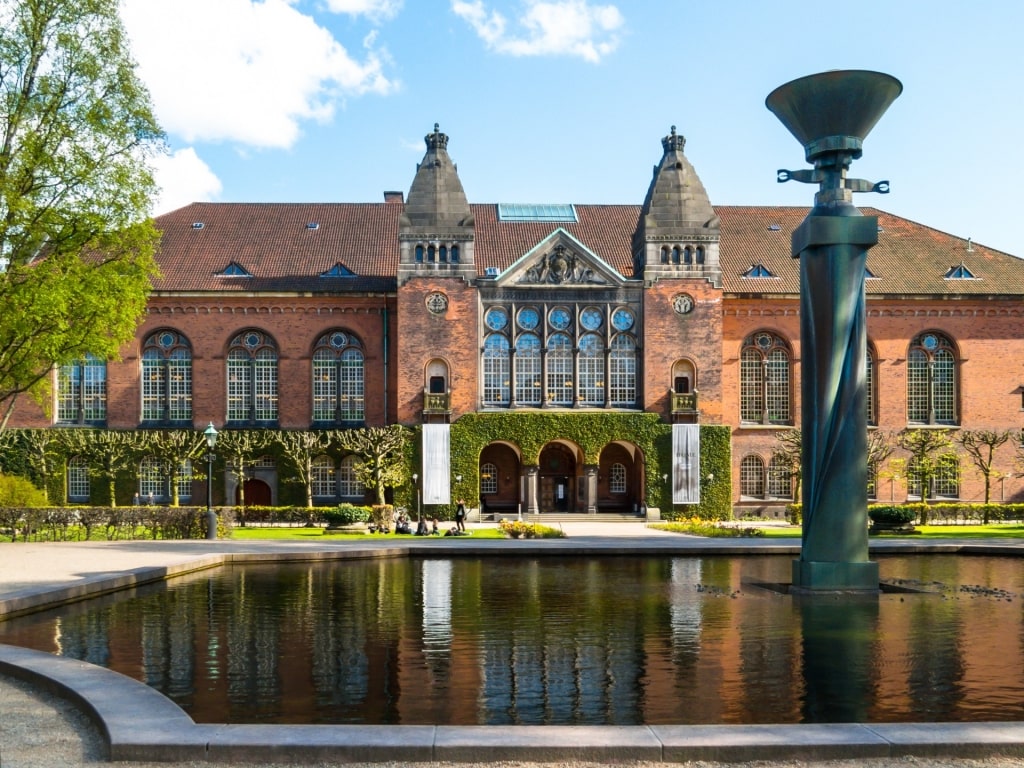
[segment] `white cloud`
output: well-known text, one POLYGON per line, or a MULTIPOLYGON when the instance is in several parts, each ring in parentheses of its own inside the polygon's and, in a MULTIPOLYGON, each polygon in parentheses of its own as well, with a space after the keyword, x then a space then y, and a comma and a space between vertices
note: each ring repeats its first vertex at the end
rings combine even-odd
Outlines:
POLYGON ((398 86, 382 73, 387 51, 366 50, 363 62, 354 59, 329 31, 282 0, 122 0, 122 13, 142 79, 150 89, 157 115, 164 129, 188 141, 230 141, 257 147, 289 148, 297 141, 303 120, 326 121, 333 117, 336 102, 346 95, 387 94, 398 86))
POLYGON ((337 13, 347 14, 355 16, 364 15, 371 19, 378 20, 389 19, 395 17, 402 6, 402 0, 327 0, 327 6, 330 11, 337 13))
POLYGON ((153 166, 156 180, 161 189, 159 197, 154 207, 154 215, 159 215, 195 202, 214 200, 221 193, 222 185, 220 180, 198 156, 192 147, 175 151, 171 154, 158 156, 153 162, 153 166))
POLYGON ((546 56, 563 55, 576 56, 595 64, 618 47, 618 31, 624 24, 624 18, 615 5, 591 5, 585 0, 527 0, 525 11, 517 21, 524 31, 519 35, 509 32, 507 19, 496 10, 488 11, 482 0, 452 0, 451 10, 469 23, 489 48, 498 52, 516 56, 546 56))

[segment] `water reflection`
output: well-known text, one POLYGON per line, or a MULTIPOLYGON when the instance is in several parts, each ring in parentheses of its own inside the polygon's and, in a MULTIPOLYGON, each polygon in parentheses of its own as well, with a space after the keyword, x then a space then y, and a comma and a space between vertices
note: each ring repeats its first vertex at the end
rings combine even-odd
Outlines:
POLYGON ((793 598, 753 585, 787 580, 790 558, 594 558, 389 560, 228 568, 78 605, 0 623, 0 640, 99 663, 143 680, 175 700, 199 722, 541 724, 715 723, 994 720, 1024 720, 1024 633, 1019 596, 1024 589, 1018 560, 931 556, 881 559, 883 577, 934 583, 931 595, 885 595, 875 599, 793 598), (996 597, 995 587, 1014 594, 996 597))

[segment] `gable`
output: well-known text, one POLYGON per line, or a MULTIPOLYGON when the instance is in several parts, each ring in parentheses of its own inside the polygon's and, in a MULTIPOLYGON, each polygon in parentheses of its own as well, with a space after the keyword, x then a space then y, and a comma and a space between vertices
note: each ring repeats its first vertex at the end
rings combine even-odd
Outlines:
POLYGON ((543 289, 570 286, 576 288, 588 286, 607 287, 620 285, 626 280, 598 256, 560 227, 531 249, 496 278, 496 284, 505 287, 527 287, 543 289))

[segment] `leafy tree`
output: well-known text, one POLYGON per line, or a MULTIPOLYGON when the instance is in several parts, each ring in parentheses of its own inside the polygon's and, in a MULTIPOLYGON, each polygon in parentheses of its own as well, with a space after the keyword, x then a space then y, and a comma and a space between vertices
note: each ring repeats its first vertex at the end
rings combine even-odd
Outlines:
POLYGON ((237 484, 241 510, 240 525, 245 526, 245 495, 246 467, 258 458, 271 443, 271 434, 265 430, 226 430, 219 433, 216 449, 226 459, 226 468, 237 484))
POLYGON ((922 506, 921 524, 927 524, 928 515, 927 503, 932 481, 948 468, 949 456, 954 447, 951 438, 951 430, 933 429, 906 429, 897 435, 897 445, 910 454, 906 470, 908 479, 915 479, 920 485, 922 506))
POLYGON ((330 442, 328 435, 324 432, 300 431, 280 431, 274 434, 274 438, 283 455, 292 465, 296 473, 296 478, 290 478, 292 482, 300 483, 304 486, 307 508, 313 508, 312 482, 313 470, 313 460, 327 450, 330 442))
POLYGON ((122 475, 133 471, 136 465, 136 457, 140 450, 144 439, 142 433, 126 431, 67 429, 58 431, 57 435, 65 460, 75 457, 83 458, 88 468, 89 476, 105 483, 109 506, 114 509, 118 506, 116 496, 116 480, 122 475))
POLYGON ((93 355, 101 359, 116 359, 121 345, 133 338, 156 269, 153 257, 159 234, 147 216, 156 188, 148 163, 154 152, 163 150, 163 137, 152 111, 148 93, 136 75, 115 0, 0 0, 0 257, 7 269, 0 269, 0 306, 4 306, 4 320, 0 327, 0 427, 4 427, 21 393, 45 397, 51 368, 93 355))
MULTIPOLYGON (((869 430, 867 437, 867 463, 869 475, 869 483, 873 482, 877 483, 877 477, 882 474, 880 470, 892 454, 895 448, 892 434, 878 430, 869 430)), ((875 496, 877 499, 877 487, 875 487, 875 496)))
MULTIPOLYGON (((46 494, 26 478, 17 476, 0 474, 0 526, 9 530, 12 542, 16 540, 19 526, 25 523, 25 508, 46 506, 46 494)), ((26 541, 29 534, 27 526, 24 533, 26 541)))
POLYGON ((997 473, 993 466, 996 450, 1011 439, 1011 431, 981 430, 965 430, 957 434, 956 440, 964 449, 977 469, 984 479, 984 493, 983 524, 987 525, 989 521, 988 505, 990 501, 991 480, 997 473))
POLYGON ((341 448, 358 456, 361 461, 355 467, 355 475, 365 487, 373 489, 378 505, 385 505, 385 487, 393 487, 406 479, 405 449, 409 438, 409 433, 405 427, 396 424, 386 427, 373 427, 339 431, 334 434, 335 440, 341 448))
POLYGON ((25 452, 25 460, 30 472, 31 477, 43 490, 44 496, 48 497, 47 488, 55 466, 60 460, 60 454, 57 434, 54 430, 44 429, 28 429, 22 431, 22 442, 25 452))
MULTIPOLYGON (((194 459, 203 454, 206 448, 205 438, 202 434, 189 430, 152 430, 144 433, 139 450, 158 460, 162 474, 162 478, 167 485, 171 496, 170 506, 175 507, 179 506, 178 482, 186 462, 194 459)), ((193 472, 193 477, 200 477, 203 475, 193 472)))

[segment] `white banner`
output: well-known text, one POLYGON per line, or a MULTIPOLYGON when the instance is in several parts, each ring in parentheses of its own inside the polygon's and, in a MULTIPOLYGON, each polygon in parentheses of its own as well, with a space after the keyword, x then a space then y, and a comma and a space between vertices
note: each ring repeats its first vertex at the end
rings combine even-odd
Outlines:
POLYGON ((672 439, 672 504, 698 504, 700 500, 700 453, 699 424, 673 424, 672 439))
POLYGON ((423 505, 451 503, 450 492, 450 424, 423 424, 422 464, 423 505))

